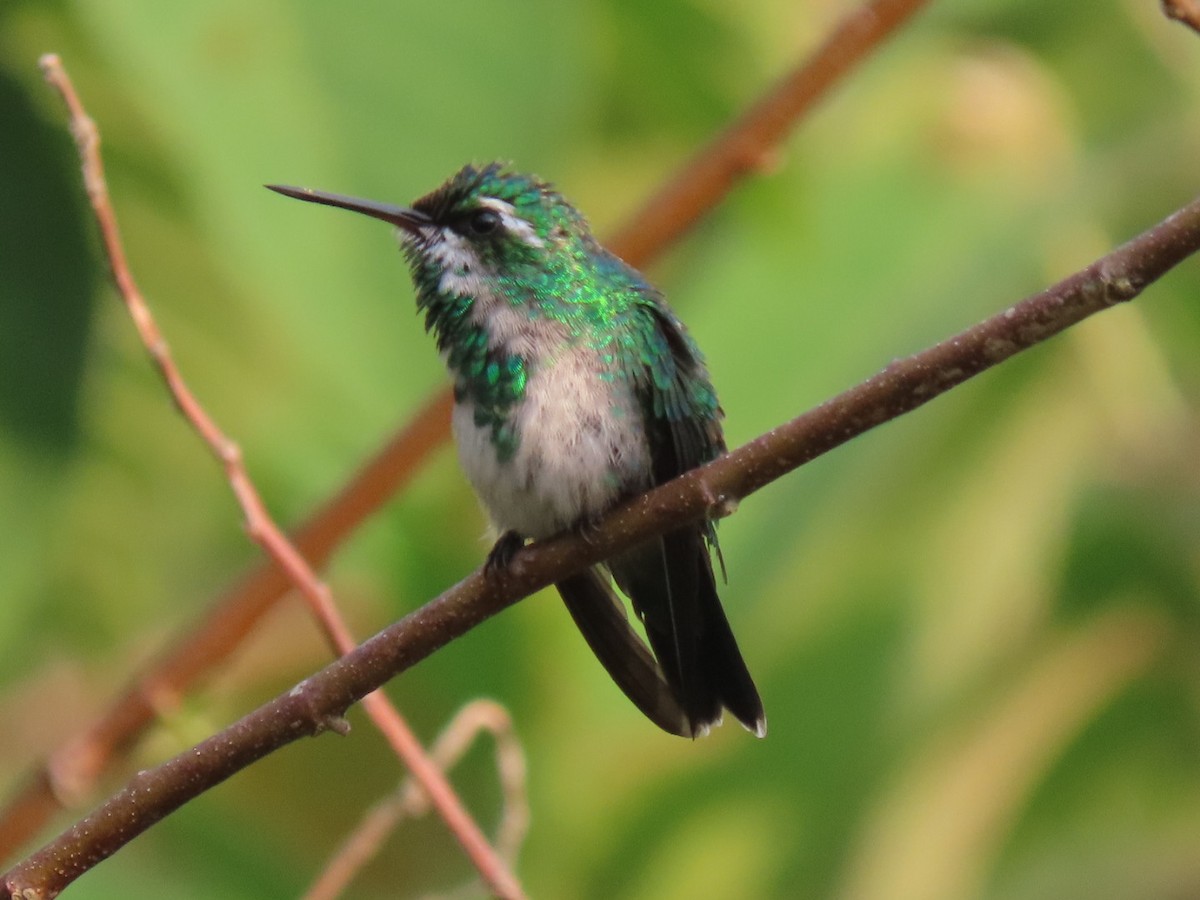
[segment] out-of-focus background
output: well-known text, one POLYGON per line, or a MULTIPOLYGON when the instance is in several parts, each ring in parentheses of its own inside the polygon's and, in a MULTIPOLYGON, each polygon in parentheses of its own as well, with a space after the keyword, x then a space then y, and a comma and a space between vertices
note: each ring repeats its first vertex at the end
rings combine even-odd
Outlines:
MULTIPOLYGON (((249 468, 282 523, 298 523, 445 381, 437 355, 415 314, 407 273, 386 226, 268 194, 263 182, 294 183, 405 203, 466 162, 509 159, 552 180, 609 234, 660 179, 820 39, 853 3, 684 0, 492 3, 79 0, 6 0, 0 11, 0 788, 9 793, 34 760, 101 710, 128 678, 256 558, 220 473, 170 405, 104 275, 61 108, 35 69, 40 52, 59 51, 103 132, 105 161, 133 268, 192 387, 244 449, 249 468)), ((769 710, 770 736, 760 743, 732 725, 695 744, 660 734, 627 703, 594 661, 552 592, 524 601, 397 680, 388 691, 428 740, 466 700, 487 695, 509 707, 527 754, 533 822, 518 870, 532 896, 562 898, 1183 898, 1200 892, 1200 263, 1192 260, 1126 308, 1112 310, 754 495, 722 527, 729 614, 769 710)), ((735 446, 880 369, 1066 275, 1190 200, 1200 188, 1200 37, 1163 18, 1155 0, 935 2, 828 101, 779 154, 777 169, 745 185, 651 271, 707 352, 735 446)), ((73 897, 294 897, 366 807, 398 781, 397 764, 358 711, 351 734, 293 745, 183 809, 77 883, 73 897)), ((448 448, 338 556, 328 578, 360 635, 380 628, 467 574, 486 554, 483 520, 448 448)), ((199 740, 323 664, 327 654, 297 603, 287 603, 228 666, 174 710, 104 787, 199 740)), ((405 825, 352 888, 353 897, 412 897, 466 883, 471 871, 438 823, 405 825)), ((485 742, 455 777, 484 824, 495 823, 501 799, 485 742)))

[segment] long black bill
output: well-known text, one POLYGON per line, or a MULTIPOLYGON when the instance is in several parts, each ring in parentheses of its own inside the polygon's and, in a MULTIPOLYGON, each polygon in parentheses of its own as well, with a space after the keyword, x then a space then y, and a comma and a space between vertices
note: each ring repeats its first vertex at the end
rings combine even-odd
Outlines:
POLYGON ((310 189, 279 185, 264 185, 269 189, 282 195, 301 200, 354 211, 389 223, 415 235, 421 235, 423 227, 431 224, 431 220, 427 215, 411 208, 381 203, 358 198, 310 189))

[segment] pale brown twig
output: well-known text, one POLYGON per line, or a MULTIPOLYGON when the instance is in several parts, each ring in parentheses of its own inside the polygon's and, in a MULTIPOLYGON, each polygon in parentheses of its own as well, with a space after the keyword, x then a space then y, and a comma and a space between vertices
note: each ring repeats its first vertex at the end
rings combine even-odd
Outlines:
MULTIPOLYGON (((332 599, 332 594, 271 518, 243 463, 240 447, 225 435, 186 384, 127 263, 114 210, 109 199, 99 147, 99 131, 87 113, 57 55, 47 53, 39 62, 47 81, 58 91, 69 110, 71 127, 81 158, 84 181, 114 282, 145 347, 159 371, 178 409, 217 458, 244 514, 247 533, 262 548, 301 593, 333 649, 338 655, 352 651, 357 643, 332 599)), ((516 898, 524 896, 518 882, 492 848, 438 767, 432 762, 402 716, 383 693, 373 691, 362 699, 366 712, 417 781, 491 889, 498 896, 516 898)), ((337 716, 324 719, 321 725, 344 734, 350 726, 337 716)))
POLYGON ((1095 313, 1135 297, 1148 285, 1200 248, 1200 201, 1199 197, 1151 229, 1076 274, 933 347, 892 364, 859 385, 708 464, 615 508, 584 536, 573 532, 522 548, 506 570, 487 577, 478 572, 269 703, 183 754, 135 776, 118 794, 0 878, 0 897, 49 897, 179 806, 283 745, 320 731, 327 720, 342 716, 353 702, 462 634, 531 593, 659 534, 714 514, 801 465, 887 421, 918 408, 948 390, 1095 313))
MULTIPOLYGON (((60 747, 9 802, 0 818, 0 857, 8 858, 55 813, 81 802, 105 768, 189 685, 226 658, 245 638, 291 585, 283 571, 268 561, 231 587, 199 622, 134 681, 101 718, 60 747)), ((313 566, 322 566, 342 539, 414 475, 421 461, 441 444, 449 411, 448 397, 439 396, 420 410, 330 502, 320 508, 298 532, 294 544, 313 566)))
MULTIPOLYGON (((273 563, 263 563, 218 599, 204 618, 133 679, 131 685, 95 723, 69 740, 32 774, 0 814, 0 858, 8 858, 57 812, 79 801, 93 786, 97 778, 157 716, 159 698, 176 696, 231 654, 288 588, 289 581, 273 563)), ((914 0, 870 1, 848 15, 829 40, 767 93, 753 109, 691 159, 606 245, 636 266, 648 263, 695 218, 711 210, 754 167, 746 161, 765 160, 825 92, 923 4, 914 0)), ((294 545, 318 569, 356 528, 396 494, 449 435, 450 391, 439 391, 352 479, 299 530, 294 545)))
MULTIPOLYGON (((495 743, 496 766, 504 800, 495 842, 498 852, 513 867, 528 828, 529 810, 526 792, 526 772, 524 756, 507 710, 491 700, 475 700, 459 711, 433 744, 430 754, 442 771, 449 771, 461 758, 481 731, 491 732, 495 743)), ((406 818, 424 814, 429 807, 425 796, 408 778, 395 792, 368 810, 358 825, 337 850, 304 896, 304 900, 330 900, 340 895, 355 876, 379 851, 389 834, 406 818)))

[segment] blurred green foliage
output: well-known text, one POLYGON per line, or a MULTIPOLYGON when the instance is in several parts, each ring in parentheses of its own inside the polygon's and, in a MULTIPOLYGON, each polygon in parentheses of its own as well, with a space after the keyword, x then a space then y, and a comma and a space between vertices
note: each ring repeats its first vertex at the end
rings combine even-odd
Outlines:
MULTIPOLYGON (((416 2, 12 0, 0 6, 0 650, 1 789, 107 703, 129 675, 255 558, 219 473, 170 406, 104 276, 61 110, 35 70, 39 52, 59 51, 102 130, 110 180, 134 269, 195 392, 244 448, 250 469, 280 520, 292 524, 330 492, 444 380, 435 351, 414 316, 407 273, 384 227, 284 201, 259 185, 284 181, 402 202, 421 194, 464 162, 506 158, 555 180, 604 233, 633 211, 648 189, 813 44, 851 3, 416 2)), ((732 726, 693 744, 659 734, 613 688, 550 593, 528 600, 399 679, 388 690, 428 739, 472 696, 493 696, 509 706, 528 755, 533 824, 519 870, 532 896, 562 898, 1165 898, 1200 894, 1200 266, 1193 259, 1130 306, 1109 312, 770 487, 722 525, 731 618, 769 710, 771 736, 759 743, 732 726)), ((1069 273, 1195 196, 1200 148, 1200 38, 1161 17, 1155 0, 937 2, 818 110, 780 157, 778 170, 745 186, 653 271, 706 350, 736 445, 875 371, 1069 273)), ((72 897, 293 897, 364 809, 398 780, 397 766, 359 713, 350 739, 327 736, 289 748, 182 810, 77 883, 72 897)), ((484 558, 483 520, 448 451, 339 556, 329 580, 363 635, 448 587, 484 558)), ((185 700, 138 751, 135 767, 186 747, 322 664, 323 648, 295 605, 275 615, 228 668, 185 700)), ((406 824, 353 887, 352 897, 416 896, 467 881, 469 868, 438 823, 406 824)), ((488 752, 478 748, 456 776, 470 805, 490 824, 501 804, 488 752)))

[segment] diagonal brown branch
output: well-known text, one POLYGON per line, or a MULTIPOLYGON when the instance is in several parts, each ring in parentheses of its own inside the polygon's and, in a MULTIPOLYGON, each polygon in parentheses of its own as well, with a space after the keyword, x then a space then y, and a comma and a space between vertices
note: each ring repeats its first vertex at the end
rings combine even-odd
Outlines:
MULTIPOLYGON (((0 858, 10 857, 58 812, 81 801, 91 791, 98 776, 125 752, 156 717, 162 704, 176 696, 230 655, 288 589, 288 579, 273 563, 263 563, 219 597, 204 618, 133 679, 129 687, 98 720, 55 751, 0 812, 0 858)), ((734 186, 772 153, 814 104, 929 0, 871 0, 846 16, 829 40, 785 77, 729 129, 698 153, 606 245, 636 265, 646 265, 697 218, 714 208, 734 186)), ((400 490, 449 435, 449 390, 437 394, 327 503, 300 528, 293 543, 304 557, 318 570, 357 527, 400 490)))
POLYGON ((812 57, 788 73, 711 144, 689 161, 639 210, 607 246, 636 268, 658 255, 710 211, 747 175, 768 168, 794 124, 879 45, 924 6, 929 0, 873 0, 845 17, 812 57))
MULTIPOLYGON (((204 619, 139 676, 100 719, 57 750, 8 804, 0 821, 0 856, 9 857, 42 826, 54 812, 80 804, 104 769, 127 750, 164 707, 174 706, 176 695, 227 658, 290 587, 286 575, 274 564, 264 563, 234 585, 213 606, 204 619)), ((295 547, 316 567, 323 566, 341 540, 414 475, 422 461, 441 443, 450 405, 439 395, 402 428, 338 495, 320 509, 297 533, 295 547)))
MULTIPOLYGON (((114 209, 109 198, 99 146, 99 133, 56 55, 48 54, 39 61, 47 81, 58 91, 69 111, 72 132, 78 146, 86 189, 114 281, 146 349, 158 369, 178 409, 219 461, 245 517, 247 532, 302 595, 336 655, 352 651, 356 643, 329 590, 272 519, 245 467, 240 448, 222 431, 186 383, 128 266, 114 209)), ((494 894, 507 898, 524 897, 522 889, 459 800, 440 767, 433 762, 399 712, 382 692, 374 691, 361 698, 367 714, 414 777, 494 894)), ((344 732, 349 726, 337 717, 324 720, 320 726, 344 732)))
POLYGON ((1162 0, 1163 12, 1167 17, 1178 21, 1188 26, 1200 34, 1200 0, 1162 0))
POLYGON ((284 694, 185 753, 134 777, 122 791, 0 879, 0 897, 50 897, 165 815, 270 752, 301 737, 318 733, 325 721, 342 716, 353 702, 483 621, 535 591, 657 534, 720 511, 801 465, 883 423, 915 409, 957 385, 1095 313, 1137 296, 1144 288, 1200 248, 1200 202, 1198 198, 1151 229, 1063 281, 926 350, 892 364, 868 380, 732 452, 613 510, 587 537, 569 533, 522 549, 506 572, 489 579, 478 572, 284 694))

